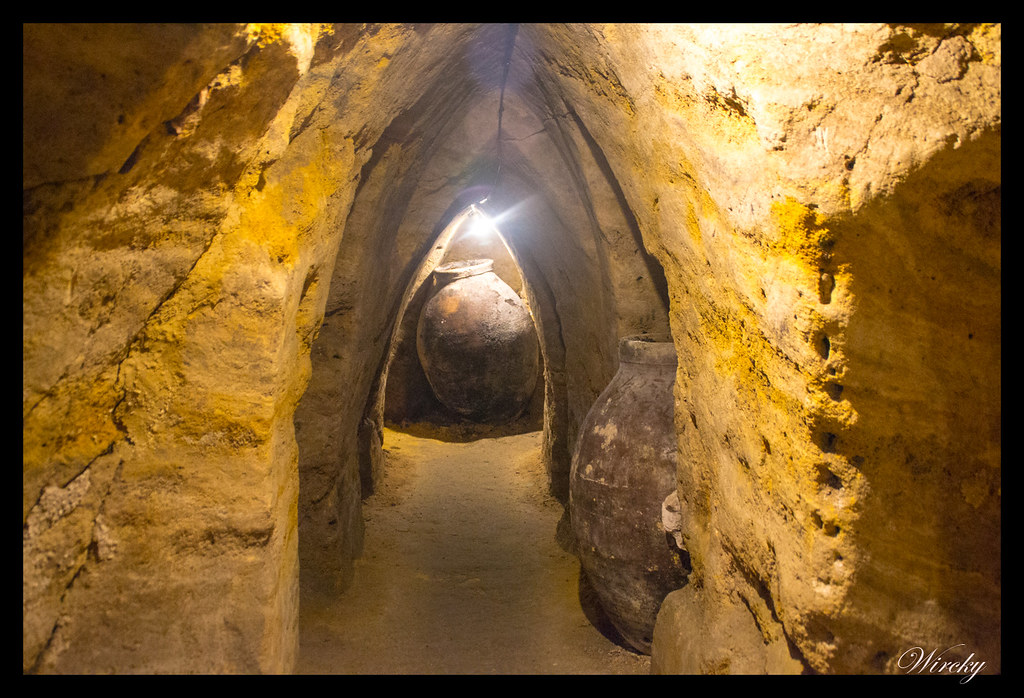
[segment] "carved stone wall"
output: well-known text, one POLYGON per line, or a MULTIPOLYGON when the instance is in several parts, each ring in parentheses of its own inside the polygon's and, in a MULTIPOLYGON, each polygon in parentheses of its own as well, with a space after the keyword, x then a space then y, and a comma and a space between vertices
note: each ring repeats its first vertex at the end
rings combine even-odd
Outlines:
POLYGON ((578 424, 614 372, 619 335, 670 330, 679 356, 676 398, 682 531, 695 569, 687 586, 667 598, 656 628, 652 667, 662 672, 891 672, 910 646, 962 647, 998 671, 1001 647, 1001 28, 985 24, 523 25, 28 25, 23 27, 23 522, 24 672, 289 672, 295 663, 299 587, 330 592, 343 588, 362 545, 360 495, 378 475, 385 367, 403 302, 451 217, 484 194, 521 272, 543 345, 545 453, 553 492, 563 491, 578 424))

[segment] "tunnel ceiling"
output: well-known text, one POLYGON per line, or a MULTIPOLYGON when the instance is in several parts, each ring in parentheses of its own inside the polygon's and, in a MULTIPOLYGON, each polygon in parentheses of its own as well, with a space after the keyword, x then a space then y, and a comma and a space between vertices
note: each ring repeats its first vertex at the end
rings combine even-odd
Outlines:
MULTIPOLYGON (((197 102, 228 81, 212 80, 217 73, 236 74, 254 58, 256 46, 269 39, 234 25, 193 26, 189 25, 127 27, 116 25, 26 25, 24 49, 25 108, 24 112, 23 177, 26 190, 46 184, 106 176, 131 167, 159 125, 175 136, 186 116, 199 109, 197 102), (57 94, 66 108, 56 115, 48 107, 57 94), (119 47, 113 58, 107 47, 119 47)), ((304 129, 342 118, 367 77, 357 76, 359 58, 370 59, 368 43, 375 38, 384 46, 373 56, 375 76, 402 83, 401 91, 371 106, 386 118, 364 120, 352 134, 357 146, 428 143, 446 135, 453 123, 489 100, 491 113, 480 114, 453 138, 466 160, 486 160, 481 177, 494 167, 498 96, 506 82, 509 101, 520 100, 519 109, 509 104, 504 111, 505 138, 517 139, 533 133, 550 112, 532 72, 539 66, 526 44, 530 37, 517 34, 516 25, 415 25, 407 29, 344 26, 318 37, 313 55, 302 55, 302 40, 312 44, 314 36, 295 38, 289 62, 307 60, 306 81, 295 84, 300 93, 289 135, 292 140, 304 129), (518 45, 507 74, 507 49, 514 40, 518 45)), ((273 90, 275 75, 268 75, 264 91, 273 90)))

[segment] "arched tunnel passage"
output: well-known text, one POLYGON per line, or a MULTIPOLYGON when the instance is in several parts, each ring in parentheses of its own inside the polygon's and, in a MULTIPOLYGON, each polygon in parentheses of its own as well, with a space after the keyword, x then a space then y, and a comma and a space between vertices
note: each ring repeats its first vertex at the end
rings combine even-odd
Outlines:
MULTIPOLYGON (((542 467, 542 483, 531 495, 551 504, 545 526, 516 540, 517 546, 530 536, 571 570, 570 581, 549 589, 541 608, 560 601, 572 627, 586 627, 603 649, 637 657, 623 646, 601 612, 575 558, 568 511, 570 457, 580 423, 616 370, 618 339, 627 333, 668 333, 669 296, 661 266, 644 246, 637 223, 612 170, 578 118, 554 117, 546 98, 525 87, 523 65, 511 72, 514 88, 507 93, 493 80, 453 118, 436 94, 398 116, 385 131, 364 169, 341 244, 320 336, 312 348, 313 376, 295 415, 300 463, 300 580, 305 599, 355 592, 358 569, 375 556, 371 509, 395 453, 386 442, 402 438, 393 427, 403 426, 405 436, 445 436, 453 446, 473 438, 477 450, 494 439, 522 435, 523 458, 542 467), (413 349, 418 311, 430 293, 430 271, 447 260, 493 258, 496 270, 533 314, 542 371, 522 413, 509 424, 484 424, 456 417, 435 398, 413 349), (488 244, 462 230, 485 211, 495 226, 488 244), (395 254, 406 260, 400 274, 385 271, 395 254), (357 425, 352 424, 353 401, 365 395, 357 425), (324 423, 322 416, 335 410, 348 424, 324 423), (439 131, 433 140, 412 135, 439 131), (369 348, 372 358, 356 359, 369 348), (395 295, 396 279, 404 290, 395 295)), ((507 569, 509 560, 479 551, 479 560, 491 560, 493 569, 507 569)), ((509 579, 507 588, 530 589, 535 578, 509 579)), ((556 647, 593 647, 593 643, 555 642, 556 647)), ((648 660, 640 658, 622 668, 627 674, 648 660)), ((444 92, 458 96, 458 90, 445 85, 444 92)), ((486 513, 474 521, 486 527, 486 513)), ((449 499, 461 501, 456 487, 449 499)))
MULTIPOLYGON (((526 403, 509 418, 468 418, 443 403, 432 391, 416 350, 416 330, 424 301, 437 291, 434 272, 470 259, 479 267, 493 268, 512 292, 526 300, 526 282, 495 222, 473 206, 456 214, 429 251, 405 296, 381 385, 383 409, 373 396, 363 425, 384 417, 365 447, 381 449, 371 468, 362 472, 362 516, 366 524, 362 554, 355 562, 351 583, 334 599, 306 598, 303 605, 297 672, 319 673, 648 673, 650 659, 626 647, 606 618, 578 564, 568 529, 567 504, 551 495, 567 485, 553 486, 542 458, 544 398, 543 368, 526 403)), ((469 290, 493 291, 493 280, 469 290)))

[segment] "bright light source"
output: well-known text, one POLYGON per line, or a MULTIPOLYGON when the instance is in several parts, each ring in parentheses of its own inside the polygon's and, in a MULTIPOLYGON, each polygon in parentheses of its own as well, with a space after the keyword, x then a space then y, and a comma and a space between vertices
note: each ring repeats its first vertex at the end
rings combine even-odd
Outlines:
POLYGON ((495 232, 494 224, 487 215, 472 205, 472 216, 468 224, 467 235, 480 239, 486 238, 495 232))
POLYGON ((493 230, 497 230, 502 226, 504 222, 515 218, 526 209, 529 205, 531 198, 517 203, 495 215, 488 216, 474 206, 472 206, 473 209, 486 216, 489 223, 493 230))

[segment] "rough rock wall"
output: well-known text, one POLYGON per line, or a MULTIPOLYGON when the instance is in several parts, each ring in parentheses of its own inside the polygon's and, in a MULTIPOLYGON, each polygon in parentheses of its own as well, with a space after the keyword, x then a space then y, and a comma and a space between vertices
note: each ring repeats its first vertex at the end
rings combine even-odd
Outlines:
MULTIPOLYGON (((502 187, 490 201, 520 265, 545 351, 545 437, 554 485, 566 473, 577 426, 614 371, 617 336, 670 323, 680 359, 676 409, 685 536, 694 566, 693 583, 668 598, 656 631, 653 666, 660 671, 889 671, 908 645, 960 644, 998 667, 1000 590, 1000 42, 998 25, 525 25, 519 28, 506 99, 502 187)), ((404 291, 460 195, 492 179, 495 153, 491 131, 506 30, 501 26, 29 25, 24 29, 24 669, 38 672, 288 671, 294 659, 298 581, 337 590, 359 545, 360 475, 372 470, 382 371, 404 291)))
MULTIPOLYGON (((26 91, 43 90, 27 105, 24 303, 25 669, 45 671, 167 670, 179 666, 176 654, 196 657, 196 670, 273 670, 287 663, 295 648, 276 645, 296 606, 288 576, 294 565, 294 486, 287 482, 289 424, 274 417, 294 397, 302 366, 294 357, 302 328, 296 295, 288 308, 279 306, 294 282, 294 269, 268 257, 265 245, 240 225, 250 207, 235 197, 236 186, 250 178, 264 140, 305 66, 289 45, 250 27, 144 29, 141 34, 90 27, 52 33, 49 27, 25 27, 26 91), (225 335, 223 322, 237 323, 254 342, 253 352, 225 335), (57 74, 63 95, 51 102, 45 86, 57 74), (195 611, 184 616, 167 613, 168 605, 187 606, 192 599, 195 611), (252 549, 279 562, 272 567, 252 563, 252 549), (121 100, 122 72, 128 65, 134 80, 121 100), (252 311, 263 302, 278 308, 273 318, 252 311), (245 367, 244 387, 230 381, 245 367), (236 497, 250 502, 241 509, 231 506, 236 497), (235 147, 219 147, 228 132, 235 147), (76 101, 83 84, 93 89, 76 101)), ((322 164, 344 167, 344 156, 322 164)))
POLYGON ((947 647, 957 643, 999 666, 999 144, 1000 140, 999 27, 986 26, 797 25, 793 26, 543 26, 533 27, 551 91, 570 103, 608 160, 650 248, 663 263, 672 299, 671 323, 680 359, 676 393, 684 532, 694 564, 693 583, 668 598, 655 640, 655 668, 662 671, 893 671, 900 653, 916 645, 947 647), (956 608, 956 596, 973 584, 970 608, 956 608), (952 419, 954 408, 972 417, 952 419))
POLYGON ((292 414, 310 376, 309 349, 322 318, 338 243, 370 145, 402 108, 417 100, 417 79, 437 63, 458 27, 437 29, 441 35, 426 52, 415 51, 424 28, 337 26, 174 26, 96 28, 25 26, 25 61, 24 398, 24 669, 44 672, 289 671, 296 652, 299 480, 292 414), (81 98, 81 85, 92 85, 97 92, 81 98))

